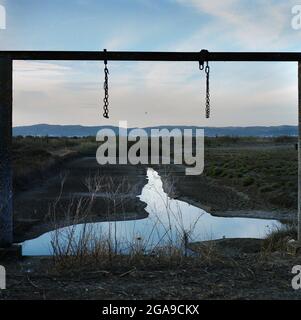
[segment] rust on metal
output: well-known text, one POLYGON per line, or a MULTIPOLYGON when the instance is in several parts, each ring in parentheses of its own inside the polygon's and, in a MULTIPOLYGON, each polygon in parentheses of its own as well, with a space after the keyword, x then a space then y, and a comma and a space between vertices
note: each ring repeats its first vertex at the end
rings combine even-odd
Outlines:
POLYGON ((9 58, 0 58, 0 247, 7 247, 11 245, 13 241, 13 234, 12 193, 12 163, 11 159, 12 137, 12 60, 9 58))
POLYGON ((198 61, 202 60, 211 61, 246 61, 281 62, 294 62, 301 61, 301 52, 210 52, 203 50, 200 52, 160 52, 138 51, 108 51, 104 53, 103 51, 0 51, 0 56, 13 59, 14 60, 71 60, 94 61, 102 61, 106 60, 117 61, 198 61))
POLYGON ((298 130, 299 134, 298 139, 298 242, 301 243, 301 59, 298 63, 298 130))
POLYGON ((203 50, 200 52, 160 52, 108 51, 104 53, 103 51, 0 51, 0 247, 6 247, 11 245, 13 241, 12 189, 12 177, 11 156, 12 134, 12 66, 14 60, 60 60, 97 61, 172 61, 194 61, 199 62, 200 60, 213 61, 222 61, 237 62, 241 61, 258 62, 298 62, 299 98, 299 107, 298 111, 299 117, 299 138, 298 159, 299 163, 298 176, 298 239, 301 243, 301 52, 210 52, 203 50))

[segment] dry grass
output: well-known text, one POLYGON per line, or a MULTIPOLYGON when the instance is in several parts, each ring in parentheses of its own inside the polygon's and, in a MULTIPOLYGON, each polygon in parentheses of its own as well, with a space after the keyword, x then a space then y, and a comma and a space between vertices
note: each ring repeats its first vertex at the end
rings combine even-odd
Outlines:
POLYGON ((58 197, 49 210, 48 218, 51 222, 53 231, 51 235, 51 246, 55 265, 58 270, 76 270, 109 262, 111 265, 113 255, 117 253, 117 242, 112 238, 111 230, 106 234, 102 234, 101 230, 97 230, 92 224, 87 222, 88 218, 91 214, 91 209, 96 199, 97 194, 100 192, 107 203, 107 218, 109 219, 111 214, 116 214, 116 207, 122 206, 122 202, 126 199, 123 195, 131 192, 131 188, 125 179, 118 183, 112 178, 95 175, 96 176, 86 178, 84 183, 90 195, 89 197, 73 197, 68 201, 61 201, 66 177, 62 177, 61 184, 61 190, 58 197), (62 212, 64 213, 62 218, 62 212))
POLYGON ((204 263, 212 264, 218 262, 223 262, 224 260, 222 256, 217 248, 215 243, 213 241, 211 242, 209 241, 205 243, 207 244, 199 244, 197 247, 197 251, 202 259, 204 263))
MULTIPOLYGON (((148 234, 139 235, 139 231, 134 230, 129 233, 125 239, 120 240, 117 233, 116 222, 106 222, 108 227, 105 231, 86 221, 94 201, 100 192, 111 205, 108 214, 116 213, 116 207, 120 208, 125 198, 123 194, 130 194, 133 187, 126 180, 118 181, 110 178, 97 176, 87 178, 84 182, 91 196, 87 198, 72 199, 68 205, 63 208, 66 217, 62 220, 56 213, 60 205, 60 198, 55 202, 50 215, 53 225, 51 244, 55 268, 60 272, 71 272, 103 268, 115 268, 121 261, 130 267, 144 266, 150 263, 157 265, 180 265, 191 253, 188 246, 194 229, 198 221, 192 222, 189 228, 185 228, 182 213, 179 208, 173 211, 169 203, 170 198, 163 198, 168 223, 162 221, 158 214, 153 221, 152 228, 148 234), (170 222, 176 220, 176 224, 170 222)), ((64 185, 64 179, 62 179, 62 190, 64 185)), ((194 253, 195 258, 199 255, 194 253)))
POLYGON ((286 251, 287 249, 287 245, 289 240, 293 239, 297 239, 297 229, 295 224, 290 224, 288 225, 287 225, 275 228, 272 230, 270 232, 265 239, 264 239, 262 248, 262 252, 266 254, 277 251, 286 251))

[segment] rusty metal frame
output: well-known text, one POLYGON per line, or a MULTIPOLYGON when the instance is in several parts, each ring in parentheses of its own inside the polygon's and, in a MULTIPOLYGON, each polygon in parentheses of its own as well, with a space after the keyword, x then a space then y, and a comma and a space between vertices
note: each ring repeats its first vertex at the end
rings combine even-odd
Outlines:
POLYGON ((51 60, 74 61, 170 61, 188 62, 197 61, 262 62, 298 62, 298 114, 299 136, 298 141, 299 145, 298 152, 298 240, 301 244, 301 135, 301 52, 210 52, 203 50, 200 52, 140 52, 118 51, 53 51, 0 51, 0 247, 9 247, 13 242, 13 219, 12 196, 12 166, 11 161, 12 157, 11 153, 12 145, 12 116, 13 60, 51 60))

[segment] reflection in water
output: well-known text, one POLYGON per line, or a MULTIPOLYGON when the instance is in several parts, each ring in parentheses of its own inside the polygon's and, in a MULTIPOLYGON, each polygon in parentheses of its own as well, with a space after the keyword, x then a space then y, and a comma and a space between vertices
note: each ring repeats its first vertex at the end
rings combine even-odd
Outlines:
MULTIPOLYGON (((216 217, 212 216, 203 210, 194 206, 190 205, 185 202, 169 198, 165 192, 164 192, 161 179, 157 172, 152 169, 148 169, 147 174, 148 178, 148 182, 143 189, 140 199, 147 204, 146 210, 149 214, 148 218, 138 220, 111 222, 105 222, 86 224, 85 228, 93 229, 93 234, 101 235, 102 239, 111 234, 117 240, 119 252, 127 252, 130 244, 140 242, 148 250, 150 250, 160 243, 160 245, 171 243, 181 242, 184 233, 189 235, 189 241, 213 240, 223 238, 263 238, 272 227, 280 226, 280 222, 273 220, 242 218, 230 218, 216 217)), ((22 246, 23 250, 23 255, 48 255, 52 254, 51 241, 53 238, 54 231, 45 234, 35 239, 24 242, 22 246)), ((80 224, 74 227, 75 234, 79 236, 83 232, 84 225, 80 224)), ((60 229, 60 234, 68 233, 68 227, 60 229)))

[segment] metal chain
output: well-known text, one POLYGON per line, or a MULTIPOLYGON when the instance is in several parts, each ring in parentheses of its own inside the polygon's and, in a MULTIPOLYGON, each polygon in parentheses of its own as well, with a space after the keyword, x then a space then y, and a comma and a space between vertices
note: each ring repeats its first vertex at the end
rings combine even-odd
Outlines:
MULTIPOLYGON (((109 96, 108 89, 109 91, 108 79, 109 71, 107 67, 107 60, 104 61, 105 66, 104 71, 105 76, 104 85, 104 98, 103 100, 104 104, 103 111, 104 109, 103 117, 108 119, 109 117, 109 108, 108 110, 109 104, 109 96)), ((106 52, 106 50, 103 51, 106 52)))
POLYGON ((210 69, 208 61, 206 63, 205 74, 206 72, 206 118, 209 119, 210 117, 210 86, 209 88, 210 82, 210 69))
MULTIPOLYGON (((209 119, 210 117, 210 86, 209 88, 210 82, 210 69, 208 61, 206 61, 206 68, 204 65, 204 61, 200 61, 199 64, 199 68, 201 71, 205 70, 206 78, 206 110, 205 108, 206 118, 209 119)), ((104 84, 104 94, 105 92, 104 99, 103 98, 104 105, 103 109, 104 111, 103 115, 105 118, 109 118, 109 108, 108 110, 109 104, 109 95, 108 91, 109 91, 108 79, 109 71, 107 67, 107 60, 104 60, 105 67, 104 70, 105 77, 104 84)), ((106 52, 106 50, 103 51, 106 52)))
MULTIPOLYGON (((201 71, 205 70, 206 78, 206 105, 205 110, 206 118, 209 119, 210 117, 210 70, 209 63, 210 62, 206 61, 206 68, 205 66, 205 62, 204 60, 200 60, 199 63, 199 68, 201 71)), ((206 50, 202 50, 201 53, 208 53, 208 51, 206 50)))

